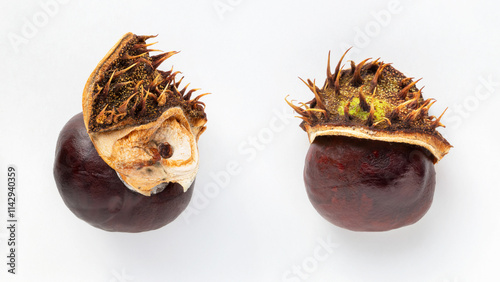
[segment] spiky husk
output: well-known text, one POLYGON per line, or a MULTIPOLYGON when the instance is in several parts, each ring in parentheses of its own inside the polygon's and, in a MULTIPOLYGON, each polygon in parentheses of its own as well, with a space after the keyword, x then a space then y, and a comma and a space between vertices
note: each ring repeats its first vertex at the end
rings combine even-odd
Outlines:
POLYGON ((159 64, 178 52, 173 51, 151 56, 150 52, 159 50, 148 49, 151 45, 145 41, 156 36, 139 36, 128 32, 115 45, 99 63, 90 76, 83 92, 83 113, 86 129, 99 155, 110 167, 114 169, 127 187, 137 192, 148 196, 158 192, 163 183, 179 183, 186 190, 192 185, 198 169, 198 157, 197 140, 204 131, 207 120, 204 110, 204 103, 198 100, 205 95, 204 93, 191 100, 192 95, 197 89, 188 90, 189 83, 180 90, 181 79, 175 80, 179 72, 158 70, 159 64))
POLYGON ((206 121, 203 102, 199 101, 203 94, 191 100, 192 94, 199 89, 188 90, 189 84, 180 90, 182 78, 176 81, 176 77, 180 72, 171 70, 167 71, 157 70, 158 66, 167 59, 178 52, 173 51, 151 56, 150 52, 155 51, 147 48, 153 44, 147 44, 146 40, 156 36, 139 36, 128 32, 110 51, 101 62, 105 62, 90 76, 83 99, 83 105, 87 128, 89 132, 104 132, 147 123, 153 121, 169 108, 180 107, 189 119, 191 125, 195 126, 206 121))
POLYGON ((420 146, 430 151, 434 157, 434 162, 438 161, 447 154, 451 146, 435 129, 440 126, 444 126, 440 121, 444 113, 437 117, 429 115, 429 109, 435 103, 435 99, 423 99, 422 90, 416 87, 417 80, 407 77, 389 64, 376 60, 369 62, 370 58, 364 60, 357 65, 351 60, 349 69, 342 70, 341 63, 348 50, 339 61, 332 74, 330 66, 330 53, 328 54, 327 75, 326 81, 321 89, 312 80, 303 81, 314 94, 314 98, 308 102, 295 105, 287 100, 288 104, 298 113, 303 121, 300 126, 307 132, 312 143, 317 135, 337 135, 391 142, 407 143, 420 146))

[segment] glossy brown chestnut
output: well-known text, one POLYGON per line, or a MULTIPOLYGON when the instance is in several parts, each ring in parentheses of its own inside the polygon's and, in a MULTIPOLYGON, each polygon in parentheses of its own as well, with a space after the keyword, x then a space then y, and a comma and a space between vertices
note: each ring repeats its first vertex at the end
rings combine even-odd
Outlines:
POLYGON ((304 172, 305 184, 309 198, 315 209, 326 219, 337 226, 356 231, 383 231, 397 228, 415 223, 427 212, 431 205, 433 197, 435 184, 435 172, 431 154, 426 150, 417 146, 400 143, 393 143, 340 136, 319 136, 312 143, 307 154, 304 172))
POLYGON ((382 61, 366 59, 357 64, 350 60, 350 68, 343 69, 342 63, 348 49, 339 60, 333 72, 330 63, 330 52, 328 55, 327 76, 322 88, 318 87, 315 80, 302 80, 314 94, 314 98, 307 102, 286 101, 292 107, 302 120, 300 126, 308 135, 311 146, 307 154, 304 174, 307 193, 313 205, 322 216, 332 223, 344 228, 357 231, 387 231, 417 222, 428 210, 432 202, 436 182, 434 166, 447 154, 452 147, 446 139, 436 130, 445 126, 440 122, 446 110, 437 117, 429 114, 429 110, 436 100, 432 98, 425 99, 422 92, 416 85, 419 81, 405 75, 388 63, 382 61))
POLYGON ((185 193, 179 183, 167 183, 162 191, 149 197, 130 190, 124 185, 117 175, 116 171, 109 167, 97 153, 85 127, 82 113, 74 116, 64 127, 61 132, 57 143, 54 167, 54 176, 60 195, 69 209, 79 218, 98 228, 109 231, 130 232, 142 232, 157 229, 173 221, 187 206, 192 195, 194 181, 185 193))

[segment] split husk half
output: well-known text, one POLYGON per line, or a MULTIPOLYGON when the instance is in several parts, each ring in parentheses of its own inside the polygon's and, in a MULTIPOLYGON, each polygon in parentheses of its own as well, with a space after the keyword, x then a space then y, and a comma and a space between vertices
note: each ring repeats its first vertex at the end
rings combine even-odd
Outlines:
POLYGON ((173 182, 181 184, 185 191, 189 188, 197 173, 199 161, 197 142, 204 130, 207 121, 203 103, 199 101, 203 94, 191 100, 191 96, 197 89, 187 90, 188 85, 180 89, 182 78, 176 82, 176 75, 180 72, 158 70, 159 64, 178 52, 168 52, 153 56, 149 53, 157 50, 148 49, 151 45, 145 41, 156 36, 139 36, 128 32, 115 45, 98 64, 86 83, 82 98, 84 120, 87 131, 98 153, 109 166, 114 169, 127 187, 146 196, 160 192, 165 183, 173 182))

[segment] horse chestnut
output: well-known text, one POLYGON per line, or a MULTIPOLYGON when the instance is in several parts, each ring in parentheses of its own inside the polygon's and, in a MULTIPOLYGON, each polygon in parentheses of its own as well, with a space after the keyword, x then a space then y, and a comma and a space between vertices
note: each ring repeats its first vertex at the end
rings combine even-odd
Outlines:
POLYGON ((54 176, 60 193, 65 203, 76 216, 96 227, 109 231, 138 232, 157 229, 171 222, 187 207, 192 194, 194 182, 185 193, 183 187, 177 183, 163 183, 162 191, 148 197, 126 188, 115 171, 104 162, 95 149, 89 137, 84 125, 82 112, 69 120, 62 130, 58 140, 54 168, 54 176))
POLYGON ((206 117, 203 103, 199 101, 203 94, 191 100, 191 95, 196 89, 187 91, 187 86, 180 90, 181 79, 176 81, 177 72, 157 70, 158 65, 177 52, 169 52, 152 56, 145 41, 153 36, 138 36, 127 32, 101 61, 90 76, 83 92, 83 112, 72 118, 61 131, 56 148, 54 175, 58 189, 65 203, 74 214, 94 226, 108 231, 139 232, 160 228, 175 219, 186 207, 190 200, 199 163, 197 141, 205 129, 206 117))
POLYGON ((340 68, 345 52, 337 65, 334 73, 330 73, 330 53, 328 57, 327 79, 321 90, 310 80, 304 82, 314 94, 314 99, 297 106, 287 100, 288 104, 298 113, 303 121, 300 127, 307 132, 311 145, 307 153, 304 171, 304 180, 308 196, 313 206, 325 219, 338 226, 355 231, 385 231, 416 223, 427 211, 431 207, 435 186, 435 175, 434 164, 447 154, 451 146, 435 129, 439 126, 444 126, 440 122, 442 115, 438 118, 428 115, 429 108, 435 101, 431 99, 424 100, 421 91, 414 86, 418 82, 408 78, 388 64, 375 60, 367 64, 368 58, 357 65, 351 61, 351 68, 346 70, 340 68))

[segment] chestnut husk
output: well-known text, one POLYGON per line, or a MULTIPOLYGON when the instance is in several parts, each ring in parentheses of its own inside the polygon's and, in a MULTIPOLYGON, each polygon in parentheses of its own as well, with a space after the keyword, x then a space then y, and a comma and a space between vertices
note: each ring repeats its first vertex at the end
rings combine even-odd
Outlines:
POLYGON ((69 120, 60 133, 57 143, 53 173, 58 190, 67 207, 79 218, 96 227, 107 231, 118 232, 129 232, 134 233, 158 229, 170 223, 180 215, 190 202, 194 187, 194 181, 185 193, 183 187, 177 183, 166 183, 163 191, 148 197, 128 189, 119 178, 114 170, 105 163, 99 155, 90 139, 85 126, 82 113, 79 113, 69 120))

